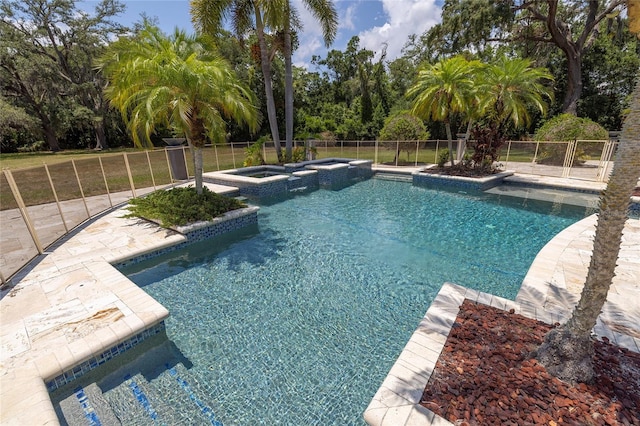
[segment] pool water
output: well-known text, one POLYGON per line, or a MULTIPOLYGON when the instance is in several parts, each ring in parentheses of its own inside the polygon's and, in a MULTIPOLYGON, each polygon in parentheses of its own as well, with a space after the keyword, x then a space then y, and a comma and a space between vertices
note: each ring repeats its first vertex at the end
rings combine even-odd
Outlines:
POLYGON ((495 195, 435 191, 400 182, 371 179, 337 191, 319 190, 281 201, 273 200, 262 202, 257 226, 131 267, 122 271, 170 310, 171 316, 166 322, 168 338, 190 363, 189 379, 206 387, 208 406, 215 411, 216 419, 226 425, 342 425, 363 424, 362 413, 445 280, 512 299, 536 254, 555 234, 593 211, 574 206, 560 205, 495 195))

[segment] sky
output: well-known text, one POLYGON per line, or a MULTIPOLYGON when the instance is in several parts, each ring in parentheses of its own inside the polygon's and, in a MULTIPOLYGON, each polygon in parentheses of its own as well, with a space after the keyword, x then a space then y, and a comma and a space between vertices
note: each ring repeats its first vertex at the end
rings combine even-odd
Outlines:
MULTIPOLYGON (((292 0, 302 20, 303 28, 299 36, 300 44, 293 58, 294 65, 311 68, 311 55, 317 55, 324 58, 329 49, 345 50, 349 40, 356 35, 360 37, 360 46, 380 54, 385 42, 387 46, 387 61, 401 56, 401 50, 411 34, 419 35, 440 21, 442 0, 334 0, 339 19, 339 26, 335 42, 327 49, 324 44, 320 27, 305 7, 302 0, 292 0)), ((121 0, 126 6, 126 11, 115 19, 122 24, 130 26, 135 22, 140 21, 142 13, 157 19, 160 28, 166 33, 172 33, 175 27, 193 32, 189 10, 189 0, 121 0)), ((90 11, 95 7, 96 1, 84 1, 77 5, 83 9, 90 11)))

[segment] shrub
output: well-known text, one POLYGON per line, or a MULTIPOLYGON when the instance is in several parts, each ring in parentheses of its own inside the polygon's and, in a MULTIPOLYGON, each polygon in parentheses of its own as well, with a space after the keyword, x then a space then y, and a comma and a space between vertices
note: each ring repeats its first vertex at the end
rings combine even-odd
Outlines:
MULTIPOLYGON (((561 114, 554 117, 541 126, 535 134, 535 139, 542 141, 562 141, 585 140, 604 140, 608 139, 608 131, 598 124, 587 118, 583 118, 577 117, 571 114, 561 114)), ((541 164, 563 165, 567 148, 567 144, 542 144, 540 152, 536 161, 541 164)), ((590 157, 586 151, 578 147, 575 153, 574 160, 572 165, 582 164, 590 157)))
POLYGON ((437 165, 439 168, 443 168, 449 159, 449 152, 448 147, 444 149, 440 150, 438 156, 437 165))
POLYGON ((608 131, 598 124, 587 118, 583 118, 577 117, 571 114, 561 114, 545 122, 535 133, 535 140, 548 141, 594 140, 603 140, 608 139, 608 131))
POLYGON ((260 165, 265 165, 265 160, 263 154, 263 147, 264 143, 269 139, 265 137, 261 137, 261 138, 250 146, 245 149, 245 158, 243 162, 243 166, 246 167, 260 165))
POLYGON ((472 134, 473 143, 472 141, 473 152, 470 163, 474 169, 481 173, 490 174, 495 172, 495 163, 499 157, 499 151, 506 141, 505 134, 493 125, 489 125, 482 127, 478 126, 473 129, 472 134))
POLYGON ((169 190, 161 190, 155 191, 145 197, 131 199, 127 208, 130 212, 123 217, 137 217, 160 221, 163 227, 181 226, 200 221, 208 221, 229 211, 246 207, 246 205, 238 200, 217 194, 204 187, 202 194, 197 194, 196 189, 190 186, 173 188, 169 190))
POLYGON ((390 150, 396 150, 396 157, 393 162, 399 161, 398 160, 400 150, 407 152, 407 159, 412 153, 416 151, 416 142, 412 141, 425 140, 429 138, 429 133, 426 129, 422 120, 405 111, 403 111, 391 116, 385 121, 385 125, 381 130, 378 139, 381 141, 389 141, 381 143, 384 147, 390 150))

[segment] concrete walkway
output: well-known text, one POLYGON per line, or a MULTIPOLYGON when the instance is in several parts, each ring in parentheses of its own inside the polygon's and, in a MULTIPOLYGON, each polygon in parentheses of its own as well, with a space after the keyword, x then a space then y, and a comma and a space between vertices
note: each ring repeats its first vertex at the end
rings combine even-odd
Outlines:
MULTIPOLYGON (((122 218, 122 210, 116 210, 90 222, 55 245, 21 276, 19 281, 11 290, 3 292, 0 302, 0 424, 31 425, 59 424, 44 383, 158 323, 169 315, 166 309, 116 270, 111 264, 181 242, 185 236, 136 220, 122 218)), ((586 260, 590 256, 589 239, 593 231, 593 219, 588 218, 564 231, 538 255, 525 281, 521 298, 533 306, 553 306, 562 311, 570 306, 571 300, 568 296, 557 298, 556 294, 575 294, 581 274, 586 274, 586 260)), ((625 230, 625 242, 611 302, 601 322, 627 336, 617 340, 622 343, 640 345, 640 340, 634 336, 640 324, 637 302, 640 298, 640 221, 632 220, 625 230)))

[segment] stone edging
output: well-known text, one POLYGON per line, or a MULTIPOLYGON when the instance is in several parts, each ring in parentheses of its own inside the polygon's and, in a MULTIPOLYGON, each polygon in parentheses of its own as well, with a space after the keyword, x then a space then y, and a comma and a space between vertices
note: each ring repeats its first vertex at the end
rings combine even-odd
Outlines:
POLYGON ((506 171, 483 177, 467 177, 448 175, 425 173, 423 169, 412 173, 413 179, 413 184, 417 186, 433 187, 440 188, 446 187, 482 191, 492 188, 501 184, 505 178, 514 174, 514 171, 506 171))
POLYGON ((513 309, 515 313, 547 323, 557 322, 557 316, 542 309, 519 304, 513 301, 450 283, 445 283, 431 304, 427 312, 369 404, 363 415, 364 419, 369 425, 376 426, 433 425, 452 426, 453 424, 419 404, 423 392, 434 369, 452 326, 458 314, 460 305, 467 299, 503 310, 513 309))

